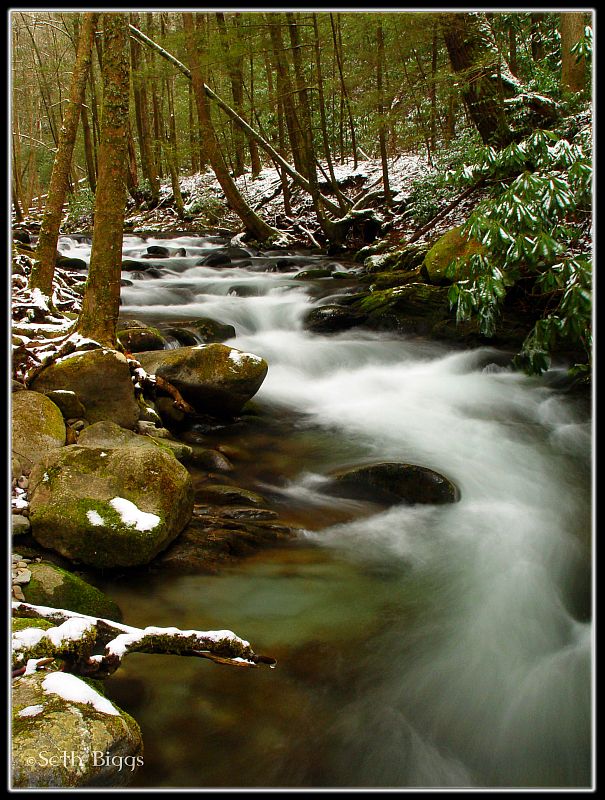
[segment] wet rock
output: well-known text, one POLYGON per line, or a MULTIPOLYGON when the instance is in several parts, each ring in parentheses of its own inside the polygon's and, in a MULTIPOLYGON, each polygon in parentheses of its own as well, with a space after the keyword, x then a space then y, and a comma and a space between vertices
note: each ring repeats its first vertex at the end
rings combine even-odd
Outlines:
POLYGON ((229 486, 222 484, 204 484, 195 491, 195 498, 196 502, 217 505, 242 505, 256 507, 261 506, 265 506, 267 501, 261 495, 244 488, 233 486, 229 486))
POLYGON ((268 366, 265 360, 253 354, 243 352, 219 343, 147 353, 138 353, 138 359, 148 373, 158 375, 173 384, 187 401, 199 412, 221 416, 232 416, 242 409, 246 402, 255 395, 267 374, 268 366))
POLYGON ((121 270, 129 272, 138 271, 145 271, 149 269, 150 265, 137 260, 131 259, 123 259, 121 266, 121 270))
POLYGON ((312 332, 321 333, 328 333, 346 330, 364 323, 366 319, 366 315, 362 311, 335 304, 329 304, 312 309, 306 316, 304 322, 306 328, 312 332))
POLYGON ((134 353, 145 351, 163 350, 167 344, 166 340, 157 328, 149 327, 142 327, 138 328, 130 327, 117 333, 118 340, 125 350, 134 353))
POLYGON ((31 244, 31 238, 29 232, 26 230, 13 229, 12 236, 13 240, 25 244, 31 244))
MULTIPOLYGON (((123 445, 110 448, 77 444, 64 447, 57 455, 46 458, 31 474, 30 515, 33 537, 40 545, 54 550, 70 560, 98 567, 134 566, 147 563, 178 536, 191 517, 193 505, 193 490, 189 473, 170 452, 152 442, 141 444, 126 436, 123 445)), ((143 442, 148 438, 130 434, 143 442)))
POLYGON ((348 497, 389 504, 404 502, 412 504, 439 504, 457 502, 460 496, 459 491, 455 484, 443 475, 428 468, 416 465, 396 462, 381 463, 357 467, 333 473, 323 490, 327 493, 343 497, 348 497))
POLYGON ((227 248, 221 248, 200 259, 200 260, 196 262, 195 266, 223 266, 231 264, 231 257, 227 248))
POLYGON ((128 362, 124 355, 117 351, 104 348, 76 353, 52 364, 37 376, 32 383, 32 388, 40 392, 46 392, 57 389, 71 390, 77 394, 86 408, 87 418, 91 423, 102 420, 110 420, 123 427, 131 429, 135 427, 139 414, 139 408, 136 400, 128 362))
POLYGON ((146 255, 150 256, 154 258, 166 258, 170 256, 170 249, 164 246, 152 245, 147 247, 146 255))
POLYGON ((43 562, 30 564, 30 579, 23 590, 26 602, 33 604, 65 609, 92 616, 118 621, 122 620, 122 614, 117 604, 101 591, 78 576, 54 564, 43 562))
POLYGON ((49 453, 55 452, 65 445, 66 437, 66 429, 63 416, 59 408, 48 397, 37 391, 26 390, 15 393, 12 397, 12 438, 11 445, 16 456, 22 464, 27 461, 28 466, 37 463, 49 453))
POLYGON ((211 318, 202 317, 190 320, 186 322, 174 322, 167 326, 161 326, 160 330, 165 334, 170 334, 184 345, 189 346, 200 344, 221 343, 236 336, 235 329, 233 325, 222 323, 211 318))
POLYGON ((63 269, 81 271, 89 269, 87 263, 81 259, 73 257, 66 257, 59 254, 56 259, 56 266, 63 269))
POLYGON ((36 672, 16 679, 12 684, 12 786, 19 789, 96 787, 101 786, 112 788, 128 785, 142 760, 143 744, 139 726, 131 717, 105 698, 93 684, 71 674, 55 672, 36 672), (94 753, 103 754, 103 759, 98 755, 95 763, 94 753), (66 697, 82 698, 76 701, 66 697))
POLYGON ((294 275, 294 280, 315 280, 315 279, 331 277, 333 270, 328 268, 315 268, 313 269, 304 270, 294 275))

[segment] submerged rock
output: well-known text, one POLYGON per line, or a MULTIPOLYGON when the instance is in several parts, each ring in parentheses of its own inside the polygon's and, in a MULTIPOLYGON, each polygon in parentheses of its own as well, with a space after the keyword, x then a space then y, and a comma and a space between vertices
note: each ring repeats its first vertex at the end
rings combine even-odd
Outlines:
POLYGON ((109 419, 123 427, 133 429, 138 419, 139 409, 135 396, 128 362, 125 356, 117 351, 105 348, 77 352, 51 364, 38 375, 32 383, 32 389, 43 392, 59 389, 70 390, 76 393, 86 408, 87 419, 92 422, 109 419))
POLYGON ((133 566, 148 563, 180 533, 191 517, 193 506, 193 489, 189 473, 173 455, 154 443, 144 446, 129 441, 116 447, 69 445, 54 456, 50 456, 34 469, 30 477, 30 517, 33 538, 41 545, 56 551, 68 559, 95 567, 133 566))
POLYGON ((426 467, 398 462, 384 462, 365 466, 357 467, 333 473, 324 491, 334 495, 390 504, 402 502, 413 504, 439 504, 457 502, 460 497, 458 488, 446 477, 426 467))
POLYGON ((365 322, 366 316, 361 310, 354 309, 335 304, 329 304, 312 309, 306 316, 304 322, 306 328, 312 332, 321 333, 327 333, 350 329, 365 322))
POLYGON ((232 416, 240 411, 247 401, 255 395, 267 374, 268 366, 265 360, 253 354, 243 352, 219 343, 156 352, 138 353, 138 359, 146 372, 158 375, 173 384, 187 401, 199 412, 223 416, 232 416))
POLYGON ((143 744, 140 729, 135 720, 104 697, 96 682, 84 680, 68 673, 58 672, 35 672, 15 679, 12 684, 12 786, 21 789, 94 787, 101 786, 112 788, 128 785, 142 761, 143 744))

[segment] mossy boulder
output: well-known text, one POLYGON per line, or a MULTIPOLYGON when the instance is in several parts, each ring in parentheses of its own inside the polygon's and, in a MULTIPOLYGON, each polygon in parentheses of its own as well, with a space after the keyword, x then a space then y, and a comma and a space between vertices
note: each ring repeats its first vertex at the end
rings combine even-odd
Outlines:
POLYGON ((195 493, 195 497, 198 502, 208 503, 218 505, 241 505, 253 507, 266 506, 266 500, 260 495, 247 489, 235 486, 220 484, 212 484, 208 483, 201 486, 195 493))
POLYGON ((83 404, 75 392, 68 390, 53 390, 46 392, 46 396, 60 409, 63 416, 66 420, 86 417, 86 410, 83 404))
POLYGON ((161 329, 163 333, 169 334, 178 340, 183 346, 193 346, 199 344, 221 343, 236 336, 236 332, 233 325, 225 323, 206 317, 202 317, 184 322, 172 322, 168 325, 163 325, 161 329))
POLYGON ((36 391, 24 390, 12 394, 12 449, 15 456, 20 461, 22 468, 34 465, 50 453, 59 450, 66 444, 66 429, 63 415, 55 403, 43 394, 36 391))
POLYGON ((140 728, 135 720, 104 697, 93 681, 88 681, 67 673, 53 672, 36 672, 16 679, 12 685, 12 787, 20 789, 95 787, 101 786, 115 788, 128 785, 142 762, 143 745, 140 728))
POLYGON ((462 226, 458 226, 443 234, 428 251, 422 263, 421 271, 425 279, 430 283, 436 285, 446 285, 467 277, 467 271, 460 267, 453 277, 446 276, 446 271, 449 265, 454 259, 484 252, 484 247, 478 242, 461 234, 462 226))
POLYGON ((138 354, 138 360, 148 373, 156 374, 173 384, 187 401, 200 413, 229 417, 239 412, 248 400, 254 396, 260 387, 268 371, 268 366, 265 360, 256 355, 240 351, 219 343, 163 351, 138 354))
POLYGON ((355 309, 336 304, 328 304, 312 309, 305 317, 304 322, 305 328, 313 332, 320 333, 331 333, 349 329, 364 323, 367 315, 360 309, 355 309))
POLYGON ((90 447, 112 448, 124 446, 136 447, 159 448, 164 451, 172 454, 180 461, 185 463, 191 459, 193 454, 192 448, 184 443, 151 433, 135 433, 127 429, 122 428, 114 423, 106 421, 95 423, 82 431, 78 440, 78 445, 90 447))
POLYGON ((71 445, 40 463, 30 475, 30 517, 33 538, 42 546, 54 550, 69 560, 86 564, 96 568, 133 566, 148 563, 180 533, 191 517, 193 506, 193 489, 190 475, 174 456, 155 444, 143 446, 127 444, 112 448, 71 445))
POLYGON ((132 353, 137 353, 143 351, 149 351, 162 350, 166 347, 167 342, 158 329, 153 327, 146 327, 134 328, 134 327, 118 332, 117 337, 121 345, 128 351, 132 353))
POLYGON ((78 576, 53 564, 41 562, 29 564, 31 575, 30 582, 22 587, 24 596, 27 603, 65 609, 92 616, 119 621, 122 617, 121 612, 117 604, 101 591, 78 576))
POLYGON ((125 428, 134 429, 139 416, 139 408, 136 400, 128 362, 125 356, 120 352, 106 348, 100 348, 76 353, 65 357, 47 367, 32 381, 32 388, 39 392, 46 392, 58 389, 70 390, 76 393, 86 408, 87 420, 91 422, 110 420, 125 428))
POLYGON ((444 504, 458 501, 460 496, 458 489, 452 481, 434 470, 422 466, 396 462, 384 462, 338 471, 332 474, 324 491, 333 495, 374 501, 390 505, 403 502, 411 504, 444 504))

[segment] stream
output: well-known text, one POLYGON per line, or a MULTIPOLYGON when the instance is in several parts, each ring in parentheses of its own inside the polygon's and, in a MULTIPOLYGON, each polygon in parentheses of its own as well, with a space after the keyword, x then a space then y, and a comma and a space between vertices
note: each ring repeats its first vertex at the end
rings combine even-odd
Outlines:
MULTIPOLYGON (((302 530, 295 544, 263 550, 213 575, 144 574, 104 576, 98 584, 120 604, 126 624, 231 630, 250 641, 256 652, 277 657, 276 669, 235 669, 177 656, 133 655, 107 684, 107 694, 141 724, 146 759, 132 787, 406 788, 411 787, 587 787, 591 781, 592 674, 591 577, 591 423, 586 401, 565 391, 560 368, 534 379, 508 370, 496 349, 461 350, 421 339, 356 329, 327 336, 306 332, 302 319, 314 303, 324 303, 346 281, 293 279, 300 270, 324 265, 329 259, 298 254, 284 271, 273 271, 284 254, 264 254, 222 267, 194 266, 199 259, 225 244, 215 237, 159 239, 124 236, 124 258, 137 259, 153 244, 185 249, 185 256, 152 260, 154 275, 123 273, 121 316, 153 324, 207 317, 234 325, 237 335, 226 344, 266 358, 269 375, 252 402, 257 414, 208 436, 209 446, 227 442, 238 449, 233 482, 270 497, 281 518, 302 530), (462 500, 452 505, 396 505, 387 509, 321 494, 320 478, 333 468, 378 461, 403 461, 436 469, 458 484, 462 500)), ((62 253, 89 261, 90 243, 62 236, 62 253)), ((342 261, 341 271, 359 266, 342 261)))

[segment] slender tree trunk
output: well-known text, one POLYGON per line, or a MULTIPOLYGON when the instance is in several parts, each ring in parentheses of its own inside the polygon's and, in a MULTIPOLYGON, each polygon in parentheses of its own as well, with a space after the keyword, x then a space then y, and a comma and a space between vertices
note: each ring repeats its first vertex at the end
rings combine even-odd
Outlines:
POLYGON ((24 219, 15 185, 15 181, 13 180, 11 185, 12 195, 12 202, 16 221, 20 223, 24 221, 22 220, 24 219))
POLYGON ((194 107, 193 90, 190 82, 188 85, 188 112, 189 134, 190 153, 191 169, 193 174, 199 173, 199 164, 198 143, 196 133, 196 127, 194 111, 194 107))
MULTIPOLYGON (((262 166, 257 143, 251 138, 249 138, 249 147, 251 166, 251 173, 253 178, 257 177, 261 172, 262 166)), ((255 92, 254 69, 254 58, 253 53, 251 50, 249 55, 250 77, 250 120, 254 120, 256 114, 255 105, 255 92)))
POLYGON ((82 125, 84 140, 84 146, 86 163, 88 180, 90 188, 93 193, 96 191, 96 179, 94 153, 93 149, 91 129, 86 105, 83 103, 81 110, 82 125))
POLYGON ((560 12, 561 60, 562 64, 561 87, 564 91, 575 93, 583 91, 585 87, 585 62, 582 58, 577 60, 571 49, 584 37, 585 17, 584 12, 560 12))
POLYGON ((313 12, 312 16, 314 32, 314 47, 316 71, 318 88, 318 100, 324 152, 330 176, 332 186, 341 207, 344 211, 346 205, 342 197, 335 175, 332 157, 330 149, 329 138, 325 108, 326 106, 324 92, 324 87, 321 58, 321 47, 318 23, 317 14, 313 12))
POLYGON ((138 207, 142 201, 142 195, 139 186, 136 150, 131 126, 129 118, 128 123, 127 141, 128 157, 128 168, 126 172, 126 180, 128 192, 138 207))
POLYGON ((259 241, 265 241, 273 236, 278 235, 278 231, 265 223, 250 207, 241 196, 227 170, 222 156, 219 150, 215 132, 211 119, 210 112, 204 86, 204 80, 196 44, 194 23, 192 13, 186 11, 182 15, 190 66, 191 77, 200 124, 202 131, 209 161, 230 206, 240 218, 247 231, 259 241))
POLYGON ((388 159, 384 118, 383 68, 384 64, 384 37, 381 17, 379 15, 376 30, 377 55, 376 78, 376 83, 378 95, 379 139, 385 200, 385 204, 388 209, 392 206, 392 196, 390 186, 388 168, 388 159))
MULTIPOLYGON (((234 27, 229 33, 223 12, 216 12, 215 14, 220 40, 226 63, 230 82, 234 109, 243 119, 243 87, 242 56, 240 52, 235 56, 231 55, 230 44, 230 36, 236 38, 236 31, 234 27)), ((234 155, 233 161, 234 177, 244 174, 244 141, 242 131, 231 121, 230 126, 234 155)), ((236 39, 234 50, 238 50, 239 44, 236 39)))
POLYGON ((538 13, 531 13, 531 51, 534 62, 538 63, 544 59, 544 47, 540 30, 542 14, 538 13))
POLYGON ((52 171, 45 210, 30 279, 30 287, 39 289, 46 297, 51 298, 56 259, 57 245, 71 166, 81 108, 84 100, 86 83, 91 60, 94 35, 99 14, 90 12, 83 15, 76 58, 72 78, 69 101, 66 108, 52 171))
POLYGON ((177 140, 172 79, 166 78, 166 89, 168 104, 168 110, 169 122, 166 132, 166 159, 168 166, 175 205, 179 219, 183 219, 184 215, 184 205, 180 187, 178 172, 178 155, 177 140))
MULTIPOLYGON (((153 77, 150 83, 152 106, 154 139, 153 137, 153 150, 158 176, 160 180, 164 177, 161 146, 162 130, 162 112, 157 90, 159 79, 155 69, 155 54, 153 50, 145 48, 145 57, 147 66, 153 77)), ((147 34, 153 38, 155 32, 154 15, 152 12, 147 12, 146 16, 147 34)))
POLYGON ((431 51, 431 76, 429 93, 430 99, 430 134, 431 150, 433 154, 436 151, 437 145, 437 83, 436 79, 437 71, 438 47, 438 40, 437 23, 435 22, 433 26, 433 31, 431 51))
POLYGON ((292 158, 295 169, 308 179, 305 160, 303 154, 302 127, 296 113, 294 102, 294 92, 288 66, 284 56, 284 45, 282 35, 281 24, 278 14, 267 14, 266 16, 269 27, 273 50, 273 59, 276 70, 277 88, 279 99, 282 105, 291 148, 292 158))
MULTIPOLYGON (((140 43, 131 38, 130 43, 133 91, 135 107, 135 115, 143 175, 149 182, 152 197, 155 204, 159 201, 160 189, 160 183, 156 168, 149 127, 149 118, 147 92, 144 78, 141 73, 140 43)), ((131 23, 138 27, 138 13, 131 11, 130 16, 131 23)))
POLYGON ((130 77, 128 49, 128 16, 124 13, 103 13, 102 21, 104 42, 103 67, 103 107, 98 182, 95 203, 95 218, 89 272, 81 310, 76 329, 79 334, 114 349, 117 345, 116 328, 119 310, 123 231, 126 195, 130 77))
MULTIPOLYGON (((357 148, 355 128, 352 114, 350 101, 344 78, 342 60, 342 42, 340 42, 340 46, 333 14, 330 12, 330 18, 332 31, 334 50, 338 67, 341 87, 341 101, 347 111, 353 153, 354 169, 357 169, 357 148)), ((344 143, 341 129, 341 155, 344 151, 344 143)), ((343 118, 341 107, 341 121, 343 118)))
POLYGON ((516 31, 512 23, 509 23, 508 34, 509 54, 509 58, 508 62, 511 73, 516 77, 518 77, 518 63, 517 40, 516 31))

